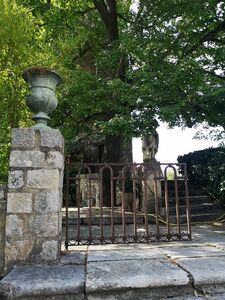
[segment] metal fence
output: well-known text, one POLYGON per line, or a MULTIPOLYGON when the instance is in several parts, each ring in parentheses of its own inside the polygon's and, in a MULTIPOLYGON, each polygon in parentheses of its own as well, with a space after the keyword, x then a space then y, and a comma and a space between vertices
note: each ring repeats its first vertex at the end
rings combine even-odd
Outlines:
POLYGON ((190 213, 188 191, 188 182, 185 164, 160 164, 154 161, 141 164, 82 164, 82 165, 71 163, 69 156, 66 159, 63 215, 64 225, 65 247, 86 244, 134 243, 145 243, 167 241, 191 240, 191 236, 190 213))

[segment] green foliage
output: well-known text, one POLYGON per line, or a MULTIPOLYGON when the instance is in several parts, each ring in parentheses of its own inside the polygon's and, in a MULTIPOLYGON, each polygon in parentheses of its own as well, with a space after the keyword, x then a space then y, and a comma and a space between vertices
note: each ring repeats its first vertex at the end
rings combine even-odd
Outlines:
POLYGON ((14 0, 0 0, 0 77, 0 116, 1 120, 0 127, 0 182, 3 182, 7 180, 8 157, 10 144, 11 128, 20 127, 26 127, 31 125, 31 117, 25 103, 25 92, 27 87, 21 75, 23 69, 32 64, 44 63, 49 57, 49 52, 43 55, 41 51, 40 38, 41 40, 40 34, 36 34, 35 20, 30 10, 20 5, 14 0))
POLYGON ((130 10, 131 0, 109 0, 105 1, 85 0, 39 0, 0 0, 0 92, 1 106, 0 161, 6 162, 10 128, 19 126, 26 126, 30 125, 30 116, 24 104, 25 84, 21 78, 21 71, 29 65, 40 64, 57 69, 63 77, 64 83, 58 94, 59 106, 52 116, 51 126, 59 128, 67 140, 93 133, 116 135, 121 135, 129 140, 130 136, 139 136, 157 126, 157 118, 168 122, 172 125, 185 125, 190 127, 199 122, 207 121, 212 126, 220 125, 225 126, 223 114, 225 110, 224 91, 224 61, 225 53, 224 40, 225 36, 224 3, 216 0, 164 0, 156 1, 140 0, 137 12, 130 10), (113 40, 109 38, 109 18, 104 18, 97 7, 106 3, 117 4, 115 28, 118 32, 113 40))
POLYGON ((50 45, 56 56, 55 65, 64 77, 64 86, 61 91, 58 112, 54 113, 52 125, 60 128, 65 136, 70 139, 79 134, 85 134, 94 131, 112 134, 122 134, 126 136, 137 136, 157 126, 157 117, 174 125, 185 125, 191 127, 197 122, 207 121, 212 126, 225 125, 223 116, 221 112, 225 109, 225 103, 223 94, 225 78, 222 73, 218 76, 218 70, 224 70, 224 60, 225 50, 223 41, 225 29, 224 16, 224 4, 214 0, 186 0, 182 1, 174 0, 161 0, 155 5, 154 1, 140 0, 137 12, 129 10, 131 1, 116 1, 117 7, 117 19, 119 35, 118 39, 109 45, 106 27, 93 0, 84 1, 66 0, 48 1, 20 0, 19 2, 30 9, 37 22, 36 30, 43 32, 46 43, 50 45), (123 65, 123 76, 118 76, 123 65))
POLYGON ((225 157, 225 147, 219 147, 217 148, 211 148, 203 150, 197 151, 178 157, 178 163, 187 163, 187 169, 189 181, 195 185, 200 186, 204 188, 218 198, 221 202, 225 203, 225 163, 224 165, 225 157))
POLYGON ((140 0, 139 10, 132 24, 133 36, 130 36, 129 47, 138 69, 139 76, 148 88, 151 99, 149 101, 153 102, 158 109, 158 113, 161 119, 168 122, 172 125, 177 125, 184 124, 191 127, 197 122, 207 121, 211 126, 220 125, 225 125, 222 113, 225 107, 224 94, 224 61, 222 58, 225 53, 224 43, 223 42, 225 30, 224 15, 224 3, 213 0, 194 1, 196 0, 184 1, 173 0, 167 1, 158 1, 156 6, 155 1, 148 1, 140 0))

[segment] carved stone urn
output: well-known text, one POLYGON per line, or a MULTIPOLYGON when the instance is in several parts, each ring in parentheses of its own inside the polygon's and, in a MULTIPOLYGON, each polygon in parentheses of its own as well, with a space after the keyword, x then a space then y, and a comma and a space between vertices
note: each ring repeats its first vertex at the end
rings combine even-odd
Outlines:
POLYGON ((52 113, 56 108, 58 103, 57 99, 55 95, 55 90, 58 85, 62 82, 60 75, 56 72, 48 68, 44 67, 40 67, 32 67, 25 69, 22 75, 25 81, 29 84, 30 92, 26 97, 26 102, 28 107, 34 114, 32 118, 35 122, 34 128, 45 129, 51 128, 47 124, 49 119, 48 114, 52 113))

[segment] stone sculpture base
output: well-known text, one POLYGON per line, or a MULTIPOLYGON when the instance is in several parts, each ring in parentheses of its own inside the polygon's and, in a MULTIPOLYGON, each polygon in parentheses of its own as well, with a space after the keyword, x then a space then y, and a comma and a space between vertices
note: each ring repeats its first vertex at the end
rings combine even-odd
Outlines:
MULTIPOLYGON (((159 180, 155 180, 155 177, 160 177, 162 176, 162 172, 160 167, 160 163, 158 162, 154 159, 150 159, 148 160, 144 160, 144 176, 147 180, 146 179, 147 189, 147 197, 148 213, 154 214, 155 212, 155 196, 158 200, 158 204, 160 209, 162 195, 161 184, 159 180)), ((144 192, 144 186, 142 186, 142 195, 143 193, 142 201, 141 210, 144 211, 144 195, 143 190, 144 192)))

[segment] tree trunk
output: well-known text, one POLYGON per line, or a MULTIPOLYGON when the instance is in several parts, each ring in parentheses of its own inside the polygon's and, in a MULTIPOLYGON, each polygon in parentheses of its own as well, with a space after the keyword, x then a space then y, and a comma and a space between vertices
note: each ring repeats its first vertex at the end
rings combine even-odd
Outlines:
MULTIPOLYGON (((92 0, 101 17, 102 21, 105 26, 107 33, 108 45, 109 49, 114 43, 119 41, 119 37, 117 17, 117 13, 116 0, 92 0)), ((122 155, 122 135, 106 135, 105 142, 106 153, 106 157, 105 161, 109 163, 119 163, 121 159, 122 155)), ((103 180, 103 206, 111 206, 110 174, 109 170, 105 170, 103 174, 104 179, 103 180)), ((125 76, 125 62, 124 57, 120 57, 122 58, 118 62, 119 66, 117 74, 114 74, 114 78, 119 78, 123 80, 125 76)), ((114 176, 118 176, 118 168, 114 168, 114 176)), ((116 195, 116 183, 114 180, 114 199, 116 195)), ((114 117, 115 113, 109 113, 109 117, 114 117)), ((113 98, 112 96, 112 101, 116 101, 113 98)), ((115 204, 115 198, 114 201, 115 204)))

